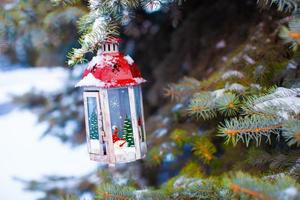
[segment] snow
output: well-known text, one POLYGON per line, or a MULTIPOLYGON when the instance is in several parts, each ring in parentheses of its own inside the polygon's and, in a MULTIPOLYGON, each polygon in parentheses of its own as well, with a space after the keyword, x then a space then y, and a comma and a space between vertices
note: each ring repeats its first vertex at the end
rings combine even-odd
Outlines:
MULTIPOLYGON (((105 17, 100 17, 98 16, 94 22, 92 28, 93 30, 91 31, 96 32, 100 30, 104 28, 102 27, 105 27, 107 23, 106 24, 106 20, 105 17)), ((105 36, 102 36, 102 38, 105 38, 105 36)), ((105 35, 105 33, 102 34, 105 35)))
POLYGON ((88 70, 92 70, 95 65, 98 68, 102 68, 106 66, 110 66, 112 67, 117 63, 118 59, 119 58, 111 55, 104 55, 99 51, 96 56, 95 55, 89 63, 87 68, 88 70))
POLYGON ((106 87, 111 87, 111 86, 115 87, 122 86, 135 85, 140 84, 146 82, 146 80, 142 78, 133 78, 134 82, 124 85, 117 84, 116 82, 106 83, 98 79, 96 79, 92 73, 90 73, 86 76, 75 85, 75 87, 86 87, 88 86, 105 88, 106 87))
POLYGON ((242 72, 235 70, 230 70, 228 71, 227 71, 223 74, 221 78, 224 80, 226 80, 230 78, 236 78, 234 77, 241 79, 245 78, 244 77, 244 74, 242 72))
POLYGON ((220 40, 215 46, 216 49, 222 49, 226 47, 226 41, 224 40, 220 40))
POLYGON ((256 63, 255 62, 250 56, 246 55, 244 55, 243 58, 246 62, 252 65, 256 63))
POLYGON ((167 153, 164 159, 165 162, 173 162, 175 159, 175 157, 173 153, 167 153))
MULTIPOLYGON (((22 110, 14 105, 14 109, 0 114, 0 137, 1 135, 0 145, 1 149, 0 154, 1 163, 0 168, 0 199, 29 200, 40 198, 42 193, 30 193, 23 190, 24 185, 14 179, 13 177, 29 180, 35 179, 40 180, 44 175, 81 176, 91 172, 96 168, 95 163, 90 161, 87 152, 85 144, 80 147, 71 149, 60 142, 56 138, 50 137, 46 137, 41 140, 40 138, 47 127, 46 124, 38 123, 38 117, 33 113, 28 110, 22 110)), ((11 98, 8 94, 21 95, 29 91, 34 88, 35 90, 46 94, 61 90, 65 85, 68 74, 67 70, 59 67, 51 68, 20 69, 3 72, 0 75, 0 110, 6 109, 7 105, 10 104, 11 98)))
POLYGON ((127 64, 131 65, 135 62, 134 61, 129 55, 125 55, 127 56, 124 56, 124 59, 129 63, 127 64))
POLYGON ((128 162, 136 160, 136 151, 135 147, 126 147, 126 146, 123 148, 114 148, 114 151, 117 163, 118 162, 128 162))
POLYGON ((181 103, 178 103, 172 107, 171 111, 173 112, 177 112, 185 106, 181 103))
POLYGON ((168 129, 166 128, 160 128, 156 130, 153 134, 156 138, 160 138, 164 136, 168 133, 168 129))
MULTIPOLYGON (((136 82, 136 84, 140 84, 146 82, 146 80, 144 78, 140 78, 140 77, 134 78, 134 80, 136 82)), ((135 84, 134 85, 135 85, 135 84)))
POLYGON ((279 115, 285 119, 288 119, 290 116, 290 111, 292 111, 296 114, 300 114, 300 97, 299 99, 298 95, 300 92, 300 88, 291 89, 281 87, 277 88, 275 92, 271 94, 260 98, 255 101, 255 109, 260 110, 267 107, 274 106, 278 107, 280 111, 278 114, 279 115))
POLYGON ((245 91, 245 87, 242 85, 238 83, 233 83, 231 84, 226 84, 225 89, 228 90, 241 92, 245 91))
POLYGON ((213 90, 212 95, 216 98, 214 99, 222 97, 224 95, 225 91, 225 89, 219 89, 214 91, 213 90))
POLYGON ((95 78, 92 73, 90 73, 81 80, 77 83, 75 87, 93 86, 96 87, 105 87, 107 84, 95 78))
POLYGON ((290 186, 283 191, 283 194, 280 195, 281 198, 280 199, 288 200, 289 199, 296 199, 298 194, 298 192, 297 188, 293 186, 290 186))
POLYGON ((99 55, 95 55, 97 56, 94 56, 90 62, 89 61, 88 65, 87 69, 89 70, 93 70, 91 69, 98 63, 102 62, 102 60, 103 56, 99 55))
POLYGON ((65 82, 68 76, 67 70, 60 67, 56 67, 52 68, 44 68, 20 69, 9 71, 5 71, 0 73, 0 86, 1 90, 0 97, 0 104, 11 100, 12 95, 21 95, 32 90, 43 92, 51 93, 60 90, 65 86, 65 82))
POLYGON ((259 85, 261 84, 252 84, 254 83, 250 84, 251 88, 259 90, 261 90, 263 88, 259 85))
POLYGON ((190 178, 183 176, 181 176, 177 178, 173 184, 173 188, 186 188, 190 186, 198 186, 202 184, 202 180, 197 178, 190 178))
POLYGON ((294 60, 292 60, 288 63, 287 68, 288 69, 293 69, 291 70, 297 69, 298 63, 294 60))

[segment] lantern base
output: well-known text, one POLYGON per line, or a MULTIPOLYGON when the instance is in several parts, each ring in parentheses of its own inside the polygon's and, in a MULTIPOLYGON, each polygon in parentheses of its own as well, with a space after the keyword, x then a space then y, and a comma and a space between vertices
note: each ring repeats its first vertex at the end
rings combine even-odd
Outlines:
POLYGON ((107 156, 100 156, 99 154, 95 154, 91 153, 88 155, 90 156, 90 160, 104 163, 108 163, 107 156))
POLYGON ((126 147, 122 149, 115 149, 115 154, 116 162, 118 163, 122 163, 131 162, 137 160, 136 155, 136 148, 134 147, 126 147))
POLYGON ((115 155, 115 163, 113 163, 109 162, 108 157, 109 156, 101 156, 98 154, 94 154, 90 153, 89 156, 90 156, 90 160, 98 162, 105 164, 107 164, 111 165, 127 163, 136 161, 142 159, 143 159, 147 156, 144 154, 141 158, 137 158, 136 155, 135 148, 133 147, 128 147, 125 155, 124 152, 119 152, 119 154, 116 150, 115 155))

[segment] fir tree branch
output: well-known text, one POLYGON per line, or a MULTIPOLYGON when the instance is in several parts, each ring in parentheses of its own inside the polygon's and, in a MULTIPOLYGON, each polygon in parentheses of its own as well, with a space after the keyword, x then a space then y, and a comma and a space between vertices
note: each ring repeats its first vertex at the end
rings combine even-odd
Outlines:
POLYGON ((271 137, 270 139, 271 134, 277 135, 278 140, 279 138, 279 134, 282 127, 282 121, 279 119, 273 118, 275 119, 266 118, 259 116, 254 115, 249 117, 247 116, 243 118, 237 119, 239 118, 235 118, 228 120, 226 120, 225 123, 220 125, 219 128, 220 136, 226 137, 226 143, 233 143, 235 146, 240 139, 243 142, 248 146, 251 140, 255 140, 257 146, 261 143, 262 137, 266 137, 267 141, 271 142, 271 137))
POLYGON ((214 145, 209 139, 205 137, 201 137, 200 139, 192 143, 193 147, 193 151, 194 155, 198 156, 204 160, 204 161, 208 163, 209 162, 214 158, 214 154, 216 153, 216 149, 214 145))
POLYGON ((286 141, 288 145, 293 146, 291 145, 297 144, 295 145, 300 146, 300 120, 298 120, 294 119, 296 120, 291 120, 287 121, 284 123, 283 124, 282 130, 282 134, 286 141))
POLYGON ((251 189, 244 188, 236 184, 232 183, 230 187, 231 189, 235 194, 240 193, 244 193, 255 198, 262 200, 272 200, 272 198, 262 193, 250 190, 251 189))

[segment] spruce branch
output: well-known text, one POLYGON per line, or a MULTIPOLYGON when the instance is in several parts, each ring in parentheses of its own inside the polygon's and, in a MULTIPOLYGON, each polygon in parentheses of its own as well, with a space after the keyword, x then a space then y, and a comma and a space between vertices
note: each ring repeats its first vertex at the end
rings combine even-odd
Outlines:
POLYGON ((221 136, 226 137, 226 143, 232 143, 235 145, 240 141, 247 144, 245 146, 249 146, 250 141, 253 140, 255 141, 257 146, 261 144, 262 137, 266 138, 268 142, 271 142, 271 134, 277 135, 278 140, 279 138, 280 130, 282 127, 281 120, 276 118, 266 118, 256 115, 251 116, 247 116, 243 118, 235 118, 225 121, 225 123, 221 123, 218 128, 221 136))
POLYGON ((300 43, 300 21, 299 17, 297 17, 293 19, 288 23, 288 26, 282 26, 279 33, 280 38, 282 39, 284 43, 288 43, 293 50, 297 50, 298 47, 300 43))
POLYGON ((286 141, 289 146, 295 145, 300 146, 300 120, 296 120, 297 119, 293 120, 289 120, 284 123, 283 124, 282 130, 282 134, 286 141))
POLYGON ((239 79, 243 79, 245 77, 243 73, 239 71, 235 70, 229 70, 227 71, 221 76, 222 80, 227 80, 236 78, 239 79))
POLYGON ((248 195, 257 199, 264 200, 272 200, 272 198, 262 192, 259 192, 240 186, 237 184, 232 183, 230 186, 231 190, 236 194, 240 194, 240 193, 248 195))
POLYGON ((283 176, 273 179, 275 180, 270 181, 263 179, 258 178, 241 172, 238 172, 232 177, 226 180, 226 185, 232 190, 234 198, 246 199, 250 198, 262 200, 285 199, 296 199, 300 197, 299 195, 298 184, 294 180, 287 176, 283 176), (289 190, 293 190, 293 193, 288 193, 289 190))
POLYGON ((212 93, 208 92, 200 92, 202 93, 198 93, 194 94, 193 98, 192 98, 188 107, 188 111, 190 115, 195 116, 199 119, 200 118, 204 118, 202 119, 207 120, 216 117, 217 113, 216 106, 214 99, 215 98, 212 93))
POLYGON ((242 108, 246 115, 251 115, 255 114, 270 118, 275 117, 288 119, 297 115, 300 113, 300 106, 299 102, 300 98, 298 98, 299 88, 292 89, 282 88, 278 88, 270 93, 266 95, 258 97, 259 96, 252 96, 247 98, 242 108))
POLYGON ((151 165, 156 166, 161 164, 161 163, 163 159, 163 153, 159 148, 155 147, 151 148, 153 149, 150 149, 149 153, 147 155, 147 160, 150 166, 151 165))
POLYGON ((204 176, 204 172, 200 165, 196 161, 192 161, 192 160, 188 162, 187 163, 181 170, 179 174, 179 175, 184 176, 191 178, 194 177, 194 178, 196 177, 203 178, 204 176))
MULTIPOLYGON (((90 0, 88 1, 89 5, 90 13, 82 17, 78 22, 78 27, 79 31, 82 35, 79 41, 81 46, 81 47, 77 49, 73 49, 68 55, 68 64, 71 66, 84 61, 84 57, 86 53, 90 52, 94 52, 108 37, 115 36, 119 36, 119 29, 122 24, 127 24, 129 19, 130 14, 130 10, 131 10, 137 7, 141 4, 145 3, 148 5, 157 3, 162 4, 166 4, 174 1, 157 1, 149 0, 145 1, 133 0, 90 0)), ((74 3, 74 0, 52 0, 59 4, 70 4, 74 3)))
POLYGON ((49 0, 53 3, 54 3, 54 5, 58 6, 61 5, 65 5, 63 6, 69 5, 73 5, 81 1, 82 0, 49 0))
POLYGON ((97 192, 97 193, 95 197, 97 199, 109 200, 113 199, 124 200, 134 200, 135 198, 134 192, 135 190, 134 188, 116 185, 117 184, 102 184, 98 187, 97 192))
POLYGON ((171 140, 172 140, 180 147, 184 145, 185 143, 189 142, 190 138, 188 135, 186 130, 180 129, 176 129, 172 131, 170 135, 171 140))
POLYGON ((262 6, 267 6, 276 5, 279 11, 288 12, 295 12, 297 10, 298 6, 297 3, 299 2, 296 0, 258 0, 258 4, 262 6))
POLYGON ((216 149, 213 143, 206 137, 201 137, 201 138, 192 143, 193 149, 193 154, 201 158, 206 162, 208 163, 209 162, 214 158, 214 154, 216 153, 216 149))
POLYGON ((239 106, 240 102, 238 97, 235 94, 231 93, 225 93, 224 95, 216 99, 216 105, 219 112, 220 112, 225 116, 233 116, 237 114, 239 110, 239 106))
POLYGON ((200 89, 201 82, 196 79, 191 77, 183 77, 178 83, 174 84, 170 84, 165 88, 164 89, 164 95, 168 97, 171 97, 172 100, 181 101, 186 98, 188 98, 192 94, 198 90, 200 89))

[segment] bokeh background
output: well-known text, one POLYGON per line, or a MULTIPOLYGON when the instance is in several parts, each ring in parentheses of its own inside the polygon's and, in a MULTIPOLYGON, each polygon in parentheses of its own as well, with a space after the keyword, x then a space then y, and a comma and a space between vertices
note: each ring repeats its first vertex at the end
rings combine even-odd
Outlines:
MULTIPOLYGON (((127 165, 122 165, 115 169, 107 169, 103 166, 89 160, 85 144, 85 138, 82 94, 80 90, 73 87, 79 79, 86 65, 82 64, 71 67, 66 66, 67 54, 72 48, 79 46, 76 22, 81 16, 88 12, 87 2, 83 0, 72 6, 56 6, 49 0, 0 0, 0 109, 0 199, 56 199, 62 195, 74 193, 83 199, 92 199, 94 189, 98 183, 105 180, 110 172, 115 182, 123 184, 134 182, 142 187, 159 185, 178 173, 178 169, 185 163, 185 158, 190 156, 190 147, 185 147, 183 155, 166 154, 161 160, 162 164, 158 166, 145 167, 145 160, 127 165)), ((256 0, 187 0, 181 5, 174 4, 166 6, 160 6, 151 11, 146 8, 138 8, 132 14, 132 19, 121 30, 121 36, 124 40, 121 46, 121 51, 132 56, 148 81, 143 87, 147 132, 150 143, 161 142, 170 130, 181 122, 177 112, 183 105, 171 101, 163 95, 164 89, 171 83, 177 81, 185 76, 191 76, 200 80, 222 67, 230 53, 239 51, 246 41, 252 36, 265 40, 274 36, 273 32, 278 25, 278 20, 285 16, 274 9, 263 10, 258 6, 256 0)), ((204 128, 189 120, 179 126, 201 135, 204 128)), ((235 164, 227 163, 225 168, 229 169, 235 164)), ((278 45, 278 40, 274 39, 274 44, 278 45)), ((92 55, 87 55, 87 60, 91 59, 92 55)))

